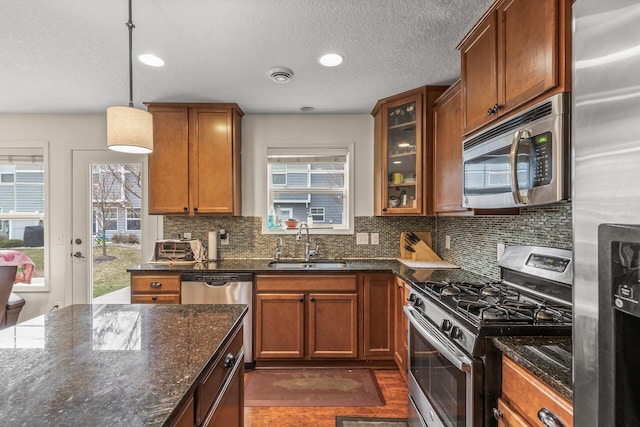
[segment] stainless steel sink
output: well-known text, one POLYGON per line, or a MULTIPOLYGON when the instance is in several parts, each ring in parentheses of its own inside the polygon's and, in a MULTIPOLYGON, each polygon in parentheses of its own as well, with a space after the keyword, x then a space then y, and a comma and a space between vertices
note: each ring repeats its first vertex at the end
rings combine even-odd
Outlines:
POLYGON ((332 270, 345 268, 347 265, 346 261, 330 260, 305 261, 295 260, 290 261, 287 260, 283 261, 272 261, 267 264, 269 268, 277 269, 298 270, 332 270))

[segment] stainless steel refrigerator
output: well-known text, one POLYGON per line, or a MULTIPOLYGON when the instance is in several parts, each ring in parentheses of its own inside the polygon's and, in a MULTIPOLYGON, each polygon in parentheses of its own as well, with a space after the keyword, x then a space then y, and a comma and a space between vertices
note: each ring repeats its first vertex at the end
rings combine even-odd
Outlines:
POLYGON ((640 3, 636 0, 576 0, 573 7, 573 85, 572 108, 574 255, 574 425, 582 427, 638 425, 638 398, 628 394, 640 395, 638 373, 636 365, 640 365, 640 342, 631 342, 640 330, 640 317, 627 316, 625 307, 634 305, 640 291, 638 284, 638 255, 640 251, 640 227, 610 227, 602 224, 640 224, 640 3), (627 367, 622 359, 626 352, 627 359, 635 357, 632 352, 638 352, 636 361, 627 367), (616 276, 615 271, 623 270, 625 274, 616 276))

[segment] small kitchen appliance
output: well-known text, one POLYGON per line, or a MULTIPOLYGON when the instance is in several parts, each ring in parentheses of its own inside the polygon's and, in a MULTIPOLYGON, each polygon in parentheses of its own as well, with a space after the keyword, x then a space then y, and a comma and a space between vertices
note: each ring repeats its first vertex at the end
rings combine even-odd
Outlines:
POLYGON ((189 240, 174 240, 169 239, 165 240, 159 240, 155 242, 153 260, 150 262, 161 263, 194 263, 203 261, 204 255, 204 249, 201 242, 197 239, 189 240))
POLYGON ((494 281, 464 270, 436 270, 423 282, 413 283, 405 311, 409 321, 409 426, 414 427, 475 427, 496 425, 491 409, 495 406, 496 392, 499 388, 497 375, 484 375, 488 370, 486 365, 496 363, 487 356, 488 347, 486 338, 496 336, 539 335, 571 336, 572 312, 572 284, 573 274, 572 253, 568 250, 533 246, 508 246, 500 261, 502 280, 494 281))
POLYGON ((520 114, 498 123, 482 132, 463 141, 463 206, 469 208, 504 208, 547 204, 570 198, 570 93, 559 93, 529 108, 520 114))

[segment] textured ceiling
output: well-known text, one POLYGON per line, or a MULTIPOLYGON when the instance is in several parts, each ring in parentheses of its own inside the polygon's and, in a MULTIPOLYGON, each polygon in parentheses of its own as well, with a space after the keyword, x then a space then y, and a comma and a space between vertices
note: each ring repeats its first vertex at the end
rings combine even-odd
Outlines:
MULTIPOLYGON (((459 54, 455 46, 490 4, 490 0, 133 0, 134 55, 152 52, 166 60, 165 68, 151 68, 134 60, 134 100, 137 108, 147 101, 237 102, 246 113, 299 113, 302 106, 312 106, 315 113, 369 113, 377 100, 426 84, 449 84, 459 76, 459 54), (269 68, 284 66, 294 70, 294 79, 285 85, 269 80, 269 68), (346 58, 340 67, 323 68, 317 63, 318 56, 331 51, 339 53, 346 58)), ((127 0, 0 0, 0 113, 98 113, 113 105, 126 105, 128 101, 128 63, 127 0)))

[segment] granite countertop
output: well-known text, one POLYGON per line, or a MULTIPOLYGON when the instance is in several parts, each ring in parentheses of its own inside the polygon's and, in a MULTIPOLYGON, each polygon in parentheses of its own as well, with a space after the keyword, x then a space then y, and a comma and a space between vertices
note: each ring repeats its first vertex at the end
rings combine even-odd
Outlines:
POLYGON ((522 337, 498 337, 492 338, 494 345, 506 355, 529 371, 553 389, 569 400, 573 401, 572 356, 572 337, 522 337))
POLYGON ((196 381, 204 369, 230 339, 230 332, 239 326, 247 309, 246 305, 160 305, 73 305, 0 331, 0 376, 3 382, 0 391, 0 424, 13 426, 43 425, 140 426, 160 426, 166 423, 174 410, 186 396, 195 390, 196 381))

